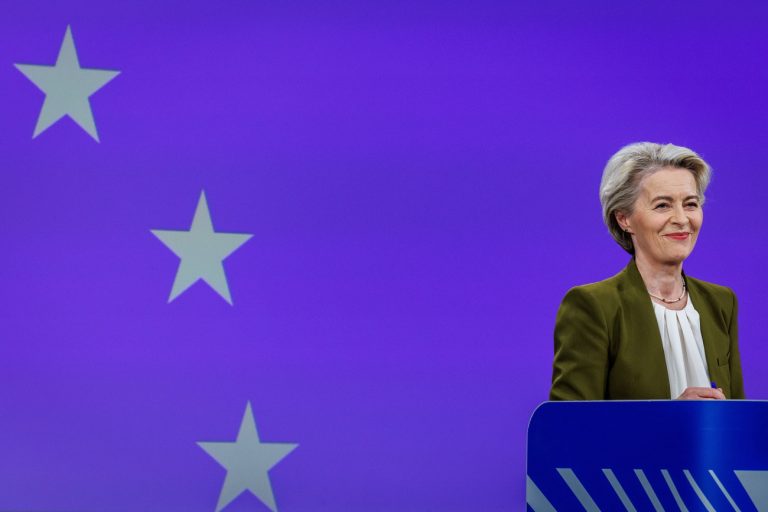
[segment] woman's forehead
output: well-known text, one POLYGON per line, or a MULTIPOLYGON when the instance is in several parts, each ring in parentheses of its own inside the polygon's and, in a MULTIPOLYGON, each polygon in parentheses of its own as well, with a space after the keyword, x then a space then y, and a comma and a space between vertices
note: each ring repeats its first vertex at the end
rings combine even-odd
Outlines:
POLYGON ((692 173, 688 169, 670 168, 663 168, 646 176, 641 180, 640 185, 643 194, 654 196, 658 195, 681 196, 698 195, 696 181, 692 173))

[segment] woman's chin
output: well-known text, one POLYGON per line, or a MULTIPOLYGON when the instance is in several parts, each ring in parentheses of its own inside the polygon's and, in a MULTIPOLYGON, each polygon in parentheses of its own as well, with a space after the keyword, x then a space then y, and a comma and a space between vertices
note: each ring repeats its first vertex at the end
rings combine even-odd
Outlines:
POLYGON ((679 265, 683 263, 693 251, 687 250, 677 250, 675 251, 665 251, 661 254, 655 254, 647 258, 643 258, 642 255, 636 255, 647 262, 652 264, 656 264, 664 266, 679 265))
POLYGON ((672 264, 676 265, 681 264, 687 259, 691 252, 690 251, 679 252, 667 255, 665 263, 668 264, 672 264))

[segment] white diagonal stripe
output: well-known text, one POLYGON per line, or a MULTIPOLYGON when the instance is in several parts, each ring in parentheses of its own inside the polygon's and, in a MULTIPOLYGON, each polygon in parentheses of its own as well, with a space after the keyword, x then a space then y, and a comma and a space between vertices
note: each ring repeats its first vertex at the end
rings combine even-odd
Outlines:
POLYGON ((688 510, 679 494, 677 489, 669 474, 669 473, 666 469, 662 469, 661 471, 666 482, 681 512, 688 512, 688 510))
POLYGON ((623 488, 614 473, 610 468, 601 469, 605 475, 616 493, 627 510, 631 512, 637 512, 634 506, 623 488))
POLYGON ((665 512, 656 494, 642 469, 634 469, 635 473, 640 481, 642 486, 652 503, 656 512, 665 512))
POLYGON ((712 505, 706 497, 701 489, 696 482, 689 470, 685 469, 684 473, 689 482, 699 498, 701 500, 708 512, 716 512, 712 505))
POLYGON ((550 502, 529 476, 527 476, 526 483, 526 497, 527 505, 535 512, 557 512, 550 502))
POLYGON ((587 512, 600 512, 600 510, 597 506, 594 501, 571 468, 557 468, 557 471, 577 498, 586 511, 587 512))
POLYGON ((729 502, 736 512, 741 512, 740 509, 731 496, 713 470, 709 470, 709 472, 712 477, 729 502))

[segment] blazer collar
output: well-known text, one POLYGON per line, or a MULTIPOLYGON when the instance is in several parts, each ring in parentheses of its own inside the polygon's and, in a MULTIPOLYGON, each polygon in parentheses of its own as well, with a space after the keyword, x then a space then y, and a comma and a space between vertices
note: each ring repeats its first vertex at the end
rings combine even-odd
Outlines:
MULTIPOLYGON (((709 377, 711 381, 717 382, 719 377, 716 373, 719 368, 717 361, 719 355, 717 350, 718 342, 723 336, 720 332, 715 321, 719 312, 717 303, 712 301, 710 296, 700 285, 695 279, 686 279, 686 285, 689 295, 689 297, 699 314, 700 322, 700 327, 709 377)), ((728 344, 727 339, 724 343, 728 344)))
POLYGON ((624 314, 627 320, 628 336, 642 339, 636 340, 645 346, 645 361, 640 363, 644 371, 654 376, 652 385, 656 387, 654 396, 670 397, 671 394, 665 356, 660 332, 653 305, 644 282, 633 257, 620 275, 622 283, 620 291, 623 303, 626 307, 624 314))

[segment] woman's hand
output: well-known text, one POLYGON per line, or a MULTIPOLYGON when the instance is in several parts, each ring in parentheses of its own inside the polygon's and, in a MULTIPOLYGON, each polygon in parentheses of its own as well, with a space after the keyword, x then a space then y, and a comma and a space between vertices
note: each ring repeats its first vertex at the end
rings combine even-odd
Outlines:
POLYGON ((713 399, 724 399, 726 398, 723 392, 722 388, 696 387, 690 387, 685 389, 683 393, 676 399, 681 400, 713 399))

